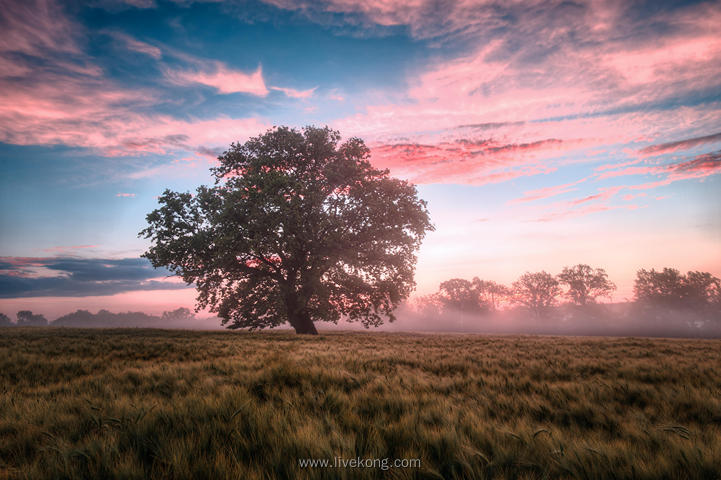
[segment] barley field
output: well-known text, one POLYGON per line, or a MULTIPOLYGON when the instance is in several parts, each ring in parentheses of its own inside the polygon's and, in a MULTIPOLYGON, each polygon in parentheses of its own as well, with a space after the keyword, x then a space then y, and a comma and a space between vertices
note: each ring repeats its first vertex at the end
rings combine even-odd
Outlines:
POLYGON ((721 340, 360 333, 322 333, 316 338, 284 333, 199 332, 132 329, 105 330, 9 328, 0 330, 0 478, 57 479, 69 478, 278 479, 390 478, 457 479, 513 478, 648 479, 721 478, 721 340), (344 468, 300 466, 301 460, 334 459, 418 459, 420 466, 380 468, 380 464, 344 468))

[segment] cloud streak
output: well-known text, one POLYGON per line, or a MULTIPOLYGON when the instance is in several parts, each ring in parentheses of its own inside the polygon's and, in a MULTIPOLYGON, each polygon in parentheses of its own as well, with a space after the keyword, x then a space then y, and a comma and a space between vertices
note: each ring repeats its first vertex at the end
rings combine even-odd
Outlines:
POLYGON ((166 70, 166 76, 170 81, 179 85, 187 85, 200 84, 214 88, 221 94, 245 93, 262 97, 266 96, 269 92, 264 80, 261 66, 252 72, 248 73, 228 68, 220 62, 204 62, 205 64, 198 70, 166 70))
POLYGON ((645 156, 656 155, 673 152, 681 150, 686 150, 704 144, 721 142, 721 132, 714 134, 659 144, 649 146, 639 150, 639 153, 645 156))

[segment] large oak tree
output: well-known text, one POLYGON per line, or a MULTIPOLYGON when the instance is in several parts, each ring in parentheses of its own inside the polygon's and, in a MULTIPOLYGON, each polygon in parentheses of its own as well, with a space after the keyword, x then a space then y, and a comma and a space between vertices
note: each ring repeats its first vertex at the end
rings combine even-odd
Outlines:
POLYGON ((280 126, 242 144, 234 143, 218 158, 220 165, 212 170, 216 185, 199 187, 196 194, 165 191, 159 199, 161 206, 147 216, 148 227, 139 234, 151 240, 151 247, 144 255, 155 267, 165 266, 198 289, 198 307, 215 311, 230 328, 267 328, 288 322, 299 333, 317 333, 314 321, 359 321, 366 327, 380 325, 384 319, 394 320, 393 311, 413 290, 416 253, 426 232, 433 229, 425 203, 418 198, 416 189, 411 183, 390 177, 387 170, 374 169, 368 160, 369 150, 361 139, 353 138, 341 143, 339 132, 326 128, 307 127, 300 131, 280 126))

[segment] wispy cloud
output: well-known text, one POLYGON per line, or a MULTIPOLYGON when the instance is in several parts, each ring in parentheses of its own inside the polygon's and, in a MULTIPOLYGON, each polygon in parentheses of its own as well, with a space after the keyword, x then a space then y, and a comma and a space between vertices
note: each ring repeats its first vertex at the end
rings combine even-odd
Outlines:
POLYGON ((527 191, 525 192, 523 197, 514 200, 509 203, 515 204, 528 202, 545 199, 571 192, 576 190, 575 186, 586 181, 587 177, 574 182, 527 191))
MULTIPOLYGON (((556 151, 543 156, 548 159, 574 155, 579 162, 592 156, 593 152, 636 142, 658 142, 689 129, 702 132, 717 128, 721 120, 719 104, 698 102, 692 99, 701 94, 711 94, 721 88, 721 42, 713 22, 721 20, 719 5, 697 4, 652 13, 635 11, 629 3, 568 2, 494 3, 473 0, 444 4, 422 0, 402 5, 391 2, 365 2, 361 5, 332 0, 317 3, 273 1, 286 9, 297 9, 322 23, 321 11, 360 16, 371 24, 408 26, 416 38, 467 38, 469 45, 483 45, 451 59, 444 58, 408 76, 408 88, 399 101, 367 105, 364 111, 334 122, 342 130, 376 140, 385 137, 403 137, 408 144, 423 144, 425 148, 408 149, 397 162, 388 161, 385 149, 374 151, 374 160, 381 165, 412 164, 411 155, 416 155, 416 164, 422 167, 431 154, 437 158, 445 143, 467 135, 458 125, 492 125, 496 131, 493 139, 502 139, 509 149, 516 145, 529 147, 539 139, 557 139, 556 151), (430 142, 423 132, 442 132, 430 142), (668 104, 683 105, 669 110, 668 104)), ((445 177, 440 169, 436 175, 423 175, 431 181, 456 181, 459 171, 454 166, 445 177)), ((713 141, 715 134, 699 136, 697 141, 713 141)), ((507 159, 513 167, 523 163, 521 159, 507 159)), ((466 162, 470 174, 475 170, 474 162, 466 162)), ((531 157, 526 164, 532 167, 539 157, 531 157)))
POLYGON ((424 144, 412 143, 378 144, 371 145, 372 159, 379 167, 391 169, 395 174, 407 177, 418 183, 456 183, 475 184, 494 183, 522 176, 535 175, 552 171, 553 167, 538 163, 537 159, 550 150, 556 150, 562 142, 556 139, 545 139, 524 143, 505 143, 489 138, 458 138, 454 141, 424 144))
POLYGON ((271 86, 270 89, 282 92, 287 96, 291 98, 307 99, 312 97, 317 87, 305 90, 298 90, 290 88, 283 87, 279 87, 271 86))
POLYGON ((111 32, 110 35, 115 39, 123 44, 127 49, 147 55, 157 60, 161 59, 162 55, 162 50, 155 46, 138 40, 126 34, 119 32, 111 32))
POLYGON ((656 155, 673 152, 681 150, 686 150, 703 144, 721 142, 721 132, 713 134, 676 141, 659 144, 651 145, 638 151, 643 155, 656 155))
MULTIPOLYGON (((642 184, 647 188, 651 188, 650 185, 667 185, 675 181, 707 177, 721 173, 721 151, 717 151, 699 155, 689 159, 668 163, 651 165, 626 167, 619 170, 610 170, 598 175, 598 179, 618 178, 619 177, 651 175, 665 177, 660 181, 642 184)), ((643 188, 637 185, 630 188, 643 188)))
MULTIPOLYGON (((94 149, 99 155, 122 156, 152 153, 164 154, 180 150, 207 152, 258 133, 269 127, 269 123, 259 118, 233 118, 219 114, 206 118, 179 118, 167 113, 159 113, 163 106, 179 101, 166 89, 167 85, 131 87, 111 78, 82 48, 88 39, 86 30, 70 19, 58 3, 51 1, 38 1, 34 3, 11 2, 3 8, 0 24, 3 33, 0 37, 0 122, 0 142, 19 145, 64 145, 94 149)), ((267 94, 260 68, 255 72, 245 73, 229 69, 219 62, 199 59, 181 54, 189 70, 178 75, 189 82, 203 82, 223 91, 247 91, 257 95, 267 94)), ((163 55, 160 48, 138 40, 122 32, 110 32, 111 36, 126 48, 142 53, 160 61, 163 55)))
POLYGON ((166 76, 170 81, 180 85, 189 85, 200 84, 215 88, 222 94, 245 93, 262 97, 268 95, 268 89, 263 78, 262 67, 258 66, 256 70, 249 73, 229 68, 221 62, 211 61, 205 62, 197 68, 189 70, 166 70, 166 76))

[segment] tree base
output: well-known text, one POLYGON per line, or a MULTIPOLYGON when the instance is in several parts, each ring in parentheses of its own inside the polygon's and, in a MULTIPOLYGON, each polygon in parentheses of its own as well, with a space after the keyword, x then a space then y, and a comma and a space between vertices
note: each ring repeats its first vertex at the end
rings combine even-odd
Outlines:
POLYGON ((313 322, 310 318, 306 318, 300 317, 290 322, 294 328, 297 334, 318 335, 318 332, 313 322))
POLYGON ((318 335, 318 332, 315 327, 312 321, 308 325, 304 325, 301 327, 295 327, 296 332, 297 334, 318 335))

